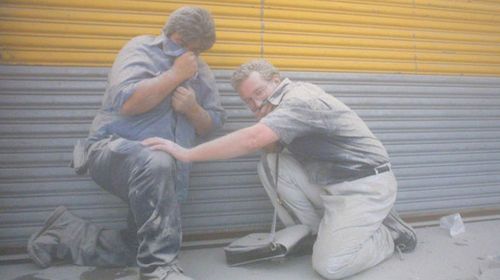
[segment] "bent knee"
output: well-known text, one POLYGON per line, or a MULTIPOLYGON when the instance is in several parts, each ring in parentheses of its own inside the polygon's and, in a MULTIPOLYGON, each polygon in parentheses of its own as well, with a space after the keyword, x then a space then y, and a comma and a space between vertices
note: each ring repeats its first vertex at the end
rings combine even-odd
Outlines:
POLYGON ((347 254, 332 255, 320 254, 313 252, 312 261, 312 265, 314 270, 322 276, 327 279, 340 279, 356 274, 363 269, 357 267, 355 263, 356 256, 356 252, 347 253, 347 254))
POLYGON ((169 174, 175 170, 175 162, 172 156, 163 152, 155 151, 149 151, 148 155, 147 156, 146 167, 151 170, 152 173, 158 173, 162 174, 166 173, 169 174))
POLYGON ((174 175, 176 165, 174 160, 171 155, 158 151, 153 151, 147 148, 140 151, 135 160, 134 164, 134 168, 132 173, 134 177, 139 178, 146 180, 162 180, 162 178, 166 178, 171 177, 174 175))
POLYGON ((365 269, 370 260, 365 252, 364 241, 359 237, 355 239, 355 234, 350 232, 342 234, 327 234, 323 231, 318 234, 318 238, 314 245, 312 257, 312 265, 315 271, 325 278, 328 279, 341 279, 355 274, 365 269))
POLYGON ((175 192, 175 162, 170 155, 158 151, 144 150, 138 155, 134 163, 134 166, 130 174, 129 183, 129 197, 131 196, 156 197, 160 199, 165 195, 175 192))
POLYGON ((111 152, 116 155, 122 156, 130 156, 139 152, 145 147, 139 143, 141 142, 126 139, 122 138, 118 138, 109 142, 108 146, 111 152))

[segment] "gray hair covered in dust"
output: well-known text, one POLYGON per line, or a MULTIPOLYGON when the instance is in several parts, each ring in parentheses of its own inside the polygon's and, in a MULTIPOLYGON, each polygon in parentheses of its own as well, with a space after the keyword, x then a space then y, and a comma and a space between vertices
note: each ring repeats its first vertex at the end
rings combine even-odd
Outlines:
POLYGON ((187 6, 176 10, 170 15, 168 20, 163 29, 164 34, 168 37, 177 32, 183 39, 187 43, 200 41, 200 51, 205 51, 211 48, 216 41, 215 23, 210 12, 204 8, 187 6))
POLYGON ((247 79, 252 72, 258 72, 262 78, 267 81, 271 81, 275 75, 279 77, 281 76, 277 68, 275 68, 272 64, 267 61, 263 59, 255 59, 241 65, 233 74, 231 80, 231 84, 233 88, 237 91, 243 81, 247 79))

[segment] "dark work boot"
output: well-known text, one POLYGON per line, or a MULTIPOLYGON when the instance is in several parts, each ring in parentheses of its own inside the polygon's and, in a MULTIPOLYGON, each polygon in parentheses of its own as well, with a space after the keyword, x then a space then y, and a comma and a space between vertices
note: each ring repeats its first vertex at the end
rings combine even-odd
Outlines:
POLYGON ((35 263, 44 268, 50 266, 55 260, 72 260, 74 261, 78 259, 77 255, 83 251, 79 248, 82 237, 89 229, 88 223, 82 219, 72 214, 63 206, 59 206, 54 210, 46 220, 42 228, 30 237, 27 247, 28 253, 35 263))
POLYGON ((388 215, 384 220, 383 223, 391 232, 393 234, 396 250, 406 253, 413 251, 415 249, 417 242, 417 238, 416 233, 412 227, 408 224, 403 221, 394 208, 392 208, 388 215))

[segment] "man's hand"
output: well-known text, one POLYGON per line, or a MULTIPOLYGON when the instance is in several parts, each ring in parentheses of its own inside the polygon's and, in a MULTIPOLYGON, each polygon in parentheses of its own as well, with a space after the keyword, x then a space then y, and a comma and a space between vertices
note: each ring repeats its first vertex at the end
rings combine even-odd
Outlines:
POLYGON ((194 90, 190 88, 180 87, 178 87, 173 94, 172 99, 172 106, 175 111, 186 115, 191 112, 193 112, 195 108, 196 109, 198 104, 196 100, 196 96, 194 90))
POLYGON ((158 150, 163 151, 171 155, 175 158, 184 162, 188 162, 189 161, 187 157, 188 150, 177 144, 169 140, 158 137, 152 137, 142 141, 141 144, 147 146, 153 150, 158 150))
POLYGON ((189 88, 182 87, 178 87, 173 94, 172 99, 172 107, 175 112, 183 114, 189 121, 194 127, 198 135, 205 135, 212 130, 212 119, 208 112, 201 106, 197 102, 195 93, 193 89, 189 88))
POLYGON ((198 70, 197 57, 193 52, 189 51, 176 58, 172 67, 173 72, 179 79, 183 81, 187 80, 191 78, 196 74, 198 70))

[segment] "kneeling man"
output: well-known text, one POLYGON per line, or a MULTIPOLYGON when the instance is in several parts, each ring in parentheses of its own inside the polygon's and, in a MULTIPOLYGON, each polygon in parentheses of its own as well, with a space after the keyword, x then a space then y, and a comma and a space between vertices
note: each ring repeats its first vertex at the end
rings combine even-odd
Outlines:
POLYGON ((391 256, 395 250, 406 252, 412 251, 416 245, 416 235, 413 229, 401 220, 393 208, 396 199, 397 185, 386 150, 356 113, 337 99, 313 84, 282 79, 276 68, 265 60, 255 60, 242 65, 232 76, 232 86, 255 115, 259 123, 190 149, 185 148, 171 141, 160 138, 149 138, 142 143, 154 149, 165 151, 181 161, 190 162, 233 158, 263 149, 268 151, 259 164, 259 176, 275 207, 282 222, 287 226, 299 223, 307 225, 317 237, 313 248, 312 263, 315 270, 327 279, 338 279, 347 277, 374 266, 391 256), (278 187, 274 186, 276 173, 278 177, 278 187), (279 155, 279 164, 274 163, 279 155))

